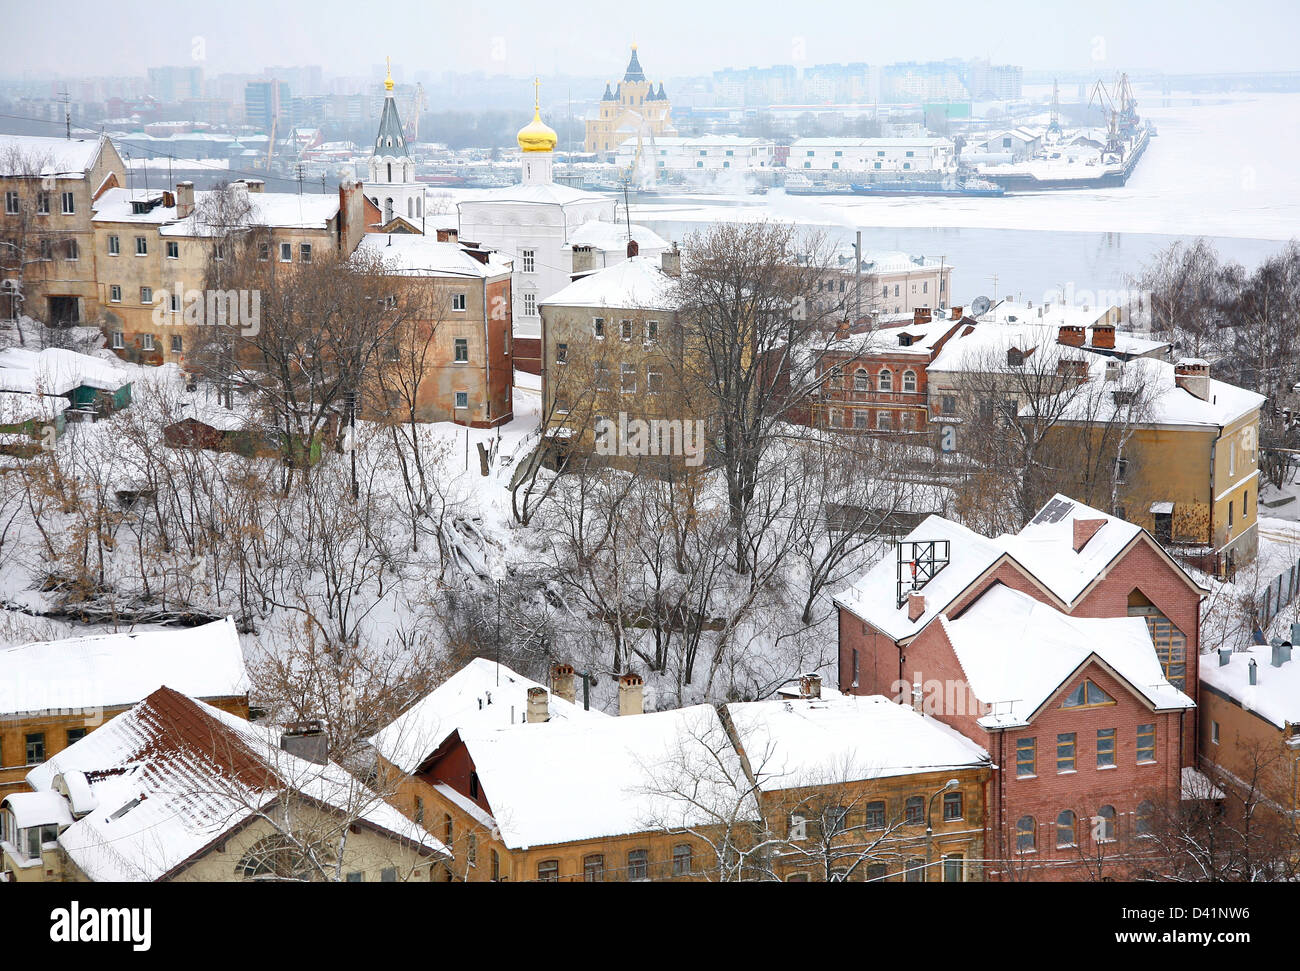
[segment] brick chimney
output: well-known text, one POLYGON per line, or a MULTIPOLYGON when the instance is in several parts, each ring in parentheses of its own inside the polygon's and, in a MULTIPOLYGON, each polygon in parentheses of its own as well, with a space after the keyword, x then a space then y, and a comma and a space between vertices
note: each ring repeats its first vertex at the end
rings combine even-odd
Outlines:
POLYGON ((914 309, 914 316, 913 320, 914 324, 921 324, 931 322, 931 309, 927 307, 918 307, 914 309))
POLYGON ((454 243, 458 242, 458 229, 443 228, 435 230, 437 242, 450 242, 454 243))
POLYGON ((964 307, 960 306, 955 306, 951 308, 951 320, 956 321, 961 319, 964 307))
POLYGON ((806 699, 820 699, 821 695, 821 677, 814 673, 801 675, 800 680, 800 697, 806 699))
POLYGON ((627 244, 626 251, 627 257, 631 258, 639 255, 639 246, 635 239, 630 239, 627 244))
POLYGON ((176 201, 177 217, 183 219, 193 214, 195 207, 194 184, 190 181, 177 182, 176 191, 176 201))
POLYGON ((552 692, 558 697, 570 703, 576 703, 575 673, 573 666, 566 664, 555 664, 551 670, 551 680, 552 692))
POLYGON ((313 719, 287 723, 280 737, 280 748, 287 753, 319 765, 325 765, 328 760, 328 739, 321 721, 313 719))
POLYGON ((926 599, 923 593, 913 591, 908 593, 908 618, 909 622, 915 622, 923 615, 926 609, 926 599))
POLYGON ((1081 382, 1087 381, 1089 376, 1088 362, 1084 360, 1060 359, 1057 363, 1057 374, 1064 377, 1069 377, 1081 382))
POLYGON ((1092 347, 1111 350, 1115 348, 1116 329, 1113 323, 1095 323, 1092 328, 1092 347))
POLYGON ((1202 359, 1185 358, 1178 361, 1175 367, 1175 385, 1201 400, 1208 401, 1210 397, 1209 386, 1210 364, 1202 359))
POLYGON ((661 255, 661 268, 665 275, 675 278, 681 277, 681 253, 675 241, 671 249, 663 251, 661 255))
POLYGON ((640 676, 633 673, 626 673, 619 678, 618 696, 619 700, 619 716, 644 714, 643 680, 640 676))
POLYGON ((1063 325, 1059 328, 1058 339, 1058 343, 1068 346, 1075 347, 1082 347, 1086 342, 1085 330, 1082 326, 1074 325, 1063 325))
POLYGON ((1106 524, 1107 520, 1103 519, 1074 519, 1073 524, 1073 548, 1075 552, 1080 551, 1098 530, 1106 524))
POLYGON ((526 723, 543 723, 549 721, 549 713, 548 692, 544 687, 530 687, 527 692, 527 701, 525 717, 526 723))
POLYGON ((595 248, 586 246, 573 246, 572 251, 572 276, 575 280, 579 275, 590 273, 596 269, 595 248))

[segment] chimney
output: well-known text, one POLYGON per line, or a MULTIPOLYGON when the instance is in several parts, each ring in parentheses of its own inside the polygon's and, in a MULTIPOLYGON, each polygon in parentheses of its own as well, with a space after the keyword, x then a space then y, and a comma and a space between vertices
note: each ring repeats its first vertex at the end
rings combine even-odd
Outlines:
POLYGON ((927 307, 918 307, 914 309, 914 316, 913 320, 914 324, 921 324, 931 322, 931 309, 927 307))
POLYGON ((909 592, 907 605, 909 622, 915 622, 923 615, 926 609, 926 599, 924 593, 914 592, 909 592))
POLYGON ((573 667, 567 664, 555 664, 551 670, 551 690, 558 697, 570 703, 576 703, 575 671, 573 667))
POLYGON ((619 701, 619 716, 644 714, 643 679, 634 673, 625 673, 619 679, 618 697, 619 701))
POLYGON ((961 306, 955 306, 951 308, 951 320, 956 321, 961 319, 964 308, 961 306))
POLYGON ((1219 662, 1219 666, 1225 666, 1229 664, 1232 652, 1231 647, 1222 647, 1218 649, 1219 662))
POLYGON ((435 229, 436 239, 439 242, 449 242, 454 243, 458 242, 458 230, 447 228, 435 229))
POLYGON ((194 186, 192 181, 178 182, 176 188, 176 199, 177 217, 183 219, 193 214, 195 207, 194 186))
POLYGON ((328 760, 328 739, 320 720, 313 719, 287 723, 280 737, 280 747, 285 752, 318 765, 325 765, 328 760))
POLYGON ((1291 626, 1291 631, 1290 642, 1293 644, 1300 642, 1300 623, 1293 623, 1291 626))
POLYGON ((1059 327, 1058 339, 1058 343, 1068 346, 1075 347, 1082 347, 1086 341, 1084 327, 1076 325, 1063 325, 1059 327))
POLYGON ((1249 665, 1249 685, 1253 686, 1257 685, 1257 664, 1255 659, 1251 658, 1249 665))
POLYGON ((1103 519, 1074 519, 1073 524, 1073 548, 1075 552, 1080 551, 1092 537, 1106 524, 1107 520, 1103 519))
POLYGON ((525 718, 525 723, 543 723, 549 721, 549 714, 548 693, 545 688, 539 686, 528 688, 525 718))
POLYGON ((1175 383, 1177 387, 1181 388, 1200 400, 1208 401, 1210 396, 1209 387, 1209 380, 1210 364, 1204 360, 1191 358, 1185 358, 1178 361, 1175 366, 1175 383))
POLYGON ((1071 378, 1080 382, 1086 382, 1089 376, 1088 362, 1084 360, 1063 359, 1058 360, 1057 367, 1058 375, 1071 378))
POLYGON ((578 276, 594 271, 596 267, 594 247, 580 246, 573 246, 572 251, 572 276, 575 280, 578 276))
POLYGON ((1116 330, 1113 323, 1095 323, 1092 328, 1092 346, 1101 349, 1115 349, 1116 330))
POLYGON ((681 271, 681 256, 680 251, 675 241, 671 250, 664 250, 661 255, 661 268, 665 275, 675 278, 680 277, 681 271))
POLYGON ((626 254, 628 258, 636 257, 639 253, 639 246, 634 239, 629 239, 626 249, 626 254))
POLYGON ((1271 649, 1271 665, 1275 667, 1279 667, 1291 660, 1291 646, 1290 642, 1285 642, 1275 637, 1270 643, 1271 649))
POLYGON ((814 673, 801 675, 800 680, 800 697, 806 699, 821 699, 821 677, 814 673))

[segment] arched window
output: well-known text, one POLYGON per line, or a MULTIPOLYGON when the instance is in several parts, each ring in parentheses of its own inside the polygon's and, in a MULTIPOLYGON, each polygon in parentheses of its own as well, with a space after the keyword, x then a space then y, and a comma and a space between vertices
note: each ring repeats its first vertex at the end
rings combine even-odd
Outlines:
POLYGON ((422 204, 423 201, 422 196, 416 197, 416 208, 415 215, 418 217, 423 217, 422 204))
POLYGON ((276 834, 257 841, 242 857, 236 867, 236 875, 248 879, 271 880, 303 880, 308 878, 309 865, 299 850, 283 836, 276 834))
POLYGON ((889 392, 893 390, 893 376, 892 371, 888 368, 882 368, 878 375, 878 389, 882 392, 889 392))
POLYGON ((916 372, 911 369, 908 369, 903 372, 902 379, 902 389, 904 392, 913 393, 917 391, 917 383, 916 372))
POLYGON ((1017 852, 1023 853, 1036 851, 1036 823, 1034 817, 1026 814, 1018 820, 1016 826, 1016 846, 1017 852))
POLYGON ((1106 692, 1089 679, 1084 679, 1065 699, 1062 704, 1062 708, 1087 708, 1109 706, 1117 702, 1106 692))
POLYGON ((854 390, 859 391, 870 391, 870 384, 868 372, 863 368, 859 368, 855 371, 854 378, 854 390))
POLYGON ((1137 835, 1142 836, 1151 835, 1154 821, 1155 808, 1153 803, 1149 801, 1143 801, 1137 806, 1135 821, 1135 830, 1137 835))
POLYGON ((1186 688, 1186 636, 1139 590, 1135 587, 1128 596, 1128 616, 1142 616, 1146 621, 1166 678, 1172 684, 1181 690, 1186 688))
POLYGON ((1077 818, 1074 812, 1068 809, 1058 813, 1056 828, 1056 844, 1057 848, 1072 847, 1077 845, 1077 818))
POLYGON ((1094 822, 1094 831, 1097 842, 1108 842, 1116 840, 1116 812, 1113 806, 1105 805, 1099 809, 1097 818, 1094 822))

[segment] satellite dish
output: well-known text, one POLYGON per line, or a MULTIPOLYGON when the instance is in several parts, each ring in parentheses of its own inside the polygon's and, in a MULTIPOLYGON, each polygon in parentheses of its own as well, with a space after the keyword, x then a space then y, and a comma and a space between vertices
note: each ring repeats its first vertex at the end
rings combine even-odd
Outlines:
POLYGON ((972 316, 978 317, 988 312, 991 306, 991 301, 987 296, 979 295, 972 302, 970 310, 972 316))

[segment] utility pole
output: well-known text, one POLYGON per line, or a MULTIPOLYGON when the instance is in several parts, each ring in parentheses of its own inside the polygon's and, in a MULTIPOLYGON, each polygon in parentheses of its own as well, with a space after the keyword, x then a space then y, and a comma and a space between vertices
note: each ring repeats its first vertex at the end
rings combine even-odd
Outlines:
POLYGON ((862 234, 860 229, 856 231, 855 254, 855 297, 856 303, 855 324, 861 321, 862 315, 861 282, 862 250, 862 234))

